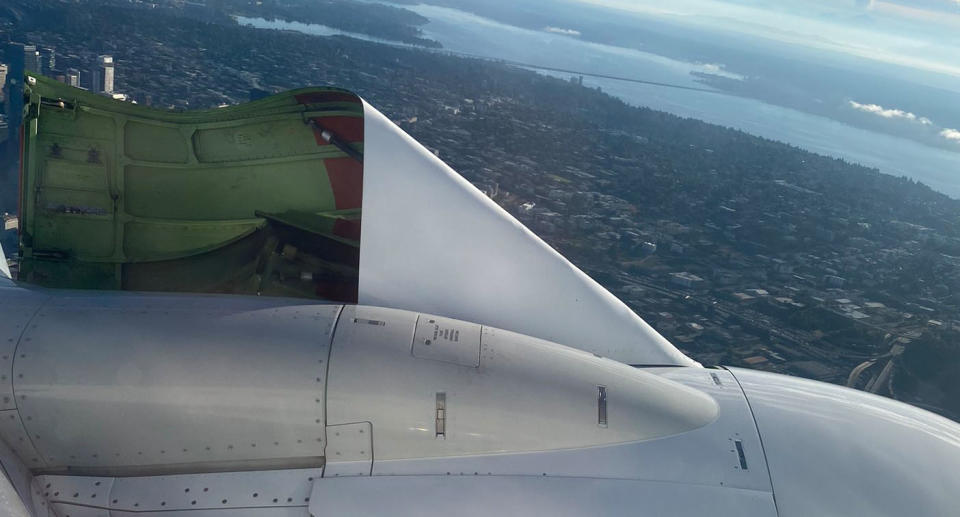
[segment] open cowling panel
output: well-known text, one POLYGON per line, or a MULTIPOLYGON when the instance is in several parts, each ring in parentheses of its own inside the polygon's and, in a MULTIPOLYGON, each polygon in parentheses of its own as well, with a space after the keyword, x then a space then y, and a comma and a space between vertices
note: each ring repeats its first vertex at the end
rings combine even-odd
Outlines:
POLYGON ((239 106, 191 112, 168 112, 107 99, 42 77, 28 77, 21 171, 21 280, 50 287, 284 295, 350 302, 357 299, 363 176, 363 105, 357 95, 335 88, 311 88, 287 92, 239 106))

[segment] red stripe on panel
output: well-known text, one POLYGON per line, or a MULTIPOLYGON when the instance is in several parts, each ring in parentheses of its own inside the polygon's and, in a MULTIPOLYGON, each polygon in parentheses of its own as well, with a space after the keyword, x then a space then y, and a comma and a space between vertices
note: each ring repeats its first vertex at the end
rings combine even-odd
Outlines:
POLYGON ((362 117, 333 116, 333 117, 312 118, 316 124, 313 128, 315 139, 318 145, 330 145, 321 135, 322 130, 328 130, 337 138, 341 141, 346 143, 363 141, 363 121, 362 117))
POLYGON ((324 162, 334 196, 336 209, 340 210, 362 208, 363 167, 361 163, 350 157, 326 159, 324 162))
POLYGON ((346 92, 311 92, 307 93, 299 94, 295 96, 298 103, 305 104, 331 102, 344 102, 359 103, 361 102, 360 98, 353 94, 346 92))
POLYGON ((357 303, 358 299, 358 284, 356 280, 349 280, 337 281, 333 280, 316 284, 315 292, 318 297, 323 299, 347 303, 357 303))
POLYGON ((363 121, 363 117, 333 116, 314 119, 318 125, 330 131, 341 140, 345 142, 361 142, 364 140, 363 121))
POLYGON ((359 219, 355 220, 337 219, 334 224, 333 233, 337 236, 353 240, 359 241, 361 236, 361 222, 359 219))

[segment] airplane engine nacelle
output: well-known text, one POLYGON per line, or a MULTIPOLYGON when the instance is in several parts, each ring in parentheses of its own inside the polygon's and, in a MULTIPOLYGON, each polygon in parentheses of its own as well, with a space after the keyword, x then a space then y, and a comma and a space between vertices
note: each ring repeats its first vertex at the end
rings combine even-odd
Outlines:
POLYGON ((930 412, 890 399, 855 390, 805 379, 735 368, 731 370, 739 381, 750 404, 762 439, 780 516, 843 515, 956 515, 960 504, 960 425, 930 412))
POLYGON ((442 457, 579 448, 662 438, 705 426, 717 418, 718 406, 711 397, 663 377, 581 351, 481 325, 394 309, 318 304, 275 298, 54 291, 17 290, 35 305, 6 317, 20 319, 19 336, 5 343, 13 364, 7 404, 0 414, 0 433, 33 472, 99 475, 130 475, 326 467, 325 475, 371 474, 374 454, 378 460, 442 457))
POLYGON ((340 306, 307 304, 255 298, 199 296, 80 295, 50 298, 37 310, 18 342, 12 368, 15 407, 2 412, 3 433, 30 468, 55 471, 141 470, 141 466, 151 465, 151 471, 228 469, 240 462, 247 468, 269 468, 273 466, 321 466, 324 449, 324 392, 330 343, 340 306))

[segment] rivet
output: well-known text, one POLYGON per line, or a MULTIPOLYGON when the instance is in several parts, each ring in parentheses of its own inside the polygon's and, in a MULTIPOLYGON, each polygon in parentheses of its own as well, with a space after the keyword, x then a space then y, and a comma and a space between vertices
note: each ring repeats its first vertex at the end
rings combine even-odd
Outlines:
POLYGON ((163 501, 159 504, 162 506, 165 506, 166 502, 165 504, 165 501, 163 501))
POLYGON ((258 493, 253 493, 253 497, 256 498, 258 497, 258 493))
POLYGON ((221 502, 223 503, 221 504, 225 504, 227 503, 227 499, 223 499, 221 502))
POLYGON ((204 487, 203 490, 203 492, 208 492, 209 488, 208 490, 208 487, 204 487))
POLYGON ((95 486, 99 486, 102 484, 100 483, 102 482, 98 481, 94 483, 95 486))
POLYGON ((192 500, 194 501, 191 501, 191 505, 195 505, 196 504, 196 500, 192 500))
POLYGON ((287 501, 288 502, 292 502, 292 498, 289 498, 288 496, 287 501))
POLYGON ((185 488, 184 491, 185 493, 189 493, 190 491, 190 489, 189 488, 185 488))

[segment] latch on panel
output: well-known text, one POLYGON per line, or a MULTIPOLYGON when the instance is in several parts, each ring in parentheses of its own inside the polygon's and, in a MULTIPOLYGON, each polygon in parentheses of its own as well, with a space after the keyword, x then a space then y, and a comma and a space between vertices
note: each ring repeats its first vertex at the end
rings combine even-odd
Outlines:
POLYGON ((445 392, 437 392, 436 397, 435 433, 438 439, 445 439, 446 407, 446 396, 445 392))
POLYGON ((607 427, 607 395, 605 386, 598 386, 598 425, 601 427, 607 427))

